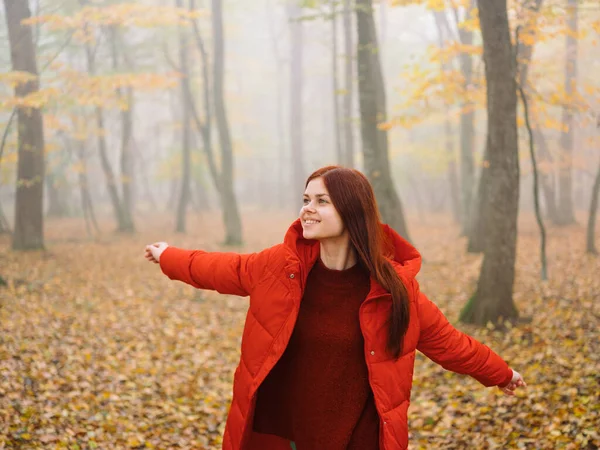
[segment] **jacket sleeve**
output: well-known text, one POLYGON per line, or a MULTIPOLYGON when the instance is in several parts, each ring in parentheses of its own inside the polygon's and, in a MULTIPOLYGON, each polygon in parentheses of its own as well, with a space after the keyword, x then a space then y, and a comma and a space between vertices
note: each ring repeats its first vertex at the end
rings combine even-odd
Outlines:
POLYGON ((446 369, 461 374, 466 374, 474 378, 486 387, 497 385, 504 388, 511 380, 513 374, 507 363, 487 346, 453 327, 437 306, 419 291, 417 304, 420 327, 420 334, 417 349, 429 358, 446 369))
POLYGON ((165 249, 160 258, 160 266, 163 273, 173 280, 177 280, 191 285, 199 289, 215 290, 222 294, 241 296, 246 296, 250 295, 260 275, 256 272, 264 265, 267 249, 257 253, 241 254, 230 252, 208 252, 200 250, 187 250, 169 246, 165 249))

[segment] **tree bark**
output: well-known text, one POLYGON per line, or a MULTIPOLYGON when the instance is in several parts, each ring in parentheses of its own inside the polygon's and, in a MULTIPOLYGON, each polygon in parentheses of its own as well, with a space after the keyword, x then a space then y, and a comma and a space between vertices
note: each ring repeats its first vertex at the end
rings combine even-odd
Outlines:
POLYGON ((343 118, 344 146, 343 150, 344 158, 343 165, 349 168, 355 167, 354 153, 353 116, 354 83, 353 76, 354 59, 353 42, 352 0, 344 0, 343 9, 344 49, 345 54, 344 75, 345 93, 343 103, 343 118))
MULTIPOLYGON (((524 90, 522 86, 518 87, 523 104, 525 121, 528 133, 530 154, 532 163, 533 177, 533 194, 536 219, 540 230, 540 251, 541 273, 541 279, 545 282, 548 278, 546 250, 546 231, 543 223, 539 200, 539 177, 537 165, 534 148, 534 137, 531 125, 529 112, 528 101, 524 90)), ((518 35, 516 41, 518 44, 518 35)))
POLYGON ((57 218, 69 216, 69 209, 64 190, 59 188, 59 184, 64 181, 64 177, 60 177, 55 171, 46 173, 46 182, 48 205, 47 216, 57 218), (59 181, 59 177, 63 179, 59 181))
MULTIPOLYGON (((104 110, 100 107, 95 107, 95 118, 98 136, 98 148, 101 165, 105 178, 108 192, 117 225, 117 231, 122 232, 128 232, 128 228, 117 186, 117 181, 109 159, 106 141, 104 134, 104 110)), ((92 76, 96 74, 96 65, 94 52, 89 43, 84 45, 88 72, 92 76)), ((90 0, 79 0, 80 6, 87 6, 90 0)))
POLYGON ((233 170, 233 152, 228 121, 224 98, 224 57, 225 47, 223 25, 222 0, 212 0, 213 36, 214 53, 213 82, 215 116, 218 132, 221 151, 222 168, 221 175, 221 197, 223 212, 223 218, 226 230, 225 245, 242 245, 242 225, 234 189, 233 170))
MULTIPOLYGON (((539 189, 539 173, 535 150, 535 142, 533 129, 530 117, 528 101, 526 91, 528 84, 528 71, 533 53, 533 45, 527 44, 521 45, 519 33, 520 27, 517 28, 515 40, 517 47, 517 65, 519 72, 519 81, 518 90, 523 104, 525 123, 528 132, 530 156, 531 157, 533 176, 533 190, 534 206, 536 218, 540 231, 540 247, 541 279, 545 282, 548 278, 546 250, 546 230, 544 225, 540 208, 539 189)), ((537 0, 533 6, 528 8, 533 15, 529 20, 526 30, 527 33, 535 33, 538 13, 543 0, 537 0)))
POLYGON ((10 234, 11 232, 9 224, 5 214, 2 207, 2 205, 0 202, 0 235, 3 234, 10 234))
MULTIPOLYGON (((485 228, 486 222, 485 218, 489 213, 487 210, 490 204, 488 196, 489 176, 489 151, 487 147, 484 151, 483 165, 480 172, 477 187, 477 192, 472 202, 473 206, 469 215, 469 221, 470 223, 468 235, 469 237, 467 251, 470 253, 479 253, 483 251, 484 247, 484 241, 488 235, 485 228)), ((528 71, 533 52, 533 46, 524 46, 521 53, 519 70, 521 82, 526 86, 528 81, 528 71)), ((554 205, 553 198, 552 189, 548 182, 548 177, 542 174, 540 178, 540 183, 544 192, 547 206, 551 212, 554 205)), ((540 143, 540 151, 543 158, 549 155, 543 135, 539 132, 534 135, 535 141, 540 143)), ((540 10, 543 0, 536 0, 531 9, 535 13, 540 10)), ((531 26, 535 29, 535 21, 531 26)))
MULTIPOLYGON (((450 118, 450 106, 446 102, 445 107, 445 112, 444 129, 446 150, 449 156, 448 169, 448 179, 450 194, 452 215, 456 223, 460 222, 461 218, 461 206, 455 160, 455 154, 452 137, 453 135, 452 124, 450 118)), ((445 48, 447 39, 451 39, 448 35, 448 27, 445 23, 445 13, 434 11, 434 18, 438 32, 439 44, 440 48, 445 48)), ((441 66, 442 71, 445 72, 450 70, 449 64, 445 61, 441 66)))
POLYGON ((575 223, 575 215, 572 197, 573 186, 572 175, 572 165, 574 137, 574 114, 570 104, 577 82, 578 46, 578 39, 575 35, 578 29, 578 15, 577 0, 568 0, 567 7, 567 23, 569 30, 567 34, 566 41, 565 82, 566 103, 563 107, 562 119, 563 129, 561 133, 560 144, 562 151, 559 173, 559 197, 557 225, 566 225, 575 223))
POLYGON ((122 125, 121 142, 121 158, 120 162, 121 168, 121 177, 122 197, 123 211, 126 228, 128 232, 135 232, 135 227, 133 218, 134 188, 135 184, 134 171, 134 162, 132 145, 133 139, 133 124, 134 96, 133 89, 129 86, 125 91, 124 97, 128 106, 126 110, 121 111, 121 121, 122 125))
MULTIPOLYGON (((297 0, 293 0, 291 5, 288 6, 288 15, 290 22, 290 41, 291 49, 290 80, 290 118, 292 181, 293 185, 290 190, 293 192, 304 192, 305 174, 303 147, 303 104, 302 106, 303 95, 303 25, 300 19, 302 13, 302 9, 297 0)), ((297 195, 297 201, 293 202, 294 210, 297 212, 301 203, 301 195, 297 195)))
MULTIPOLYGON (((588 219, 587 230, 586 251, 591 254, 597 255, 598 252, 595 246, 595 234, 596 220, 598 208, 598 203, 600 191, 600 161, 599 159, 598 168, 593 186, 588 219)), ((600 116, 598 116, 597 128, 600 129, 600 116)))
MULTIPOLYGON (((205 44, 196 21, 192 19, 193 30, 195 39, 201 58, 201 65, 203 92, 203 102, 205 121, 201 121, 195 106, 191 91, 189 95, 191 112, 198 131, 201 134, 203 146, 212 180, 217 193, 221 196, 221 175, 217 166, 214 158, 212 138, 212 125, 211 90, 209 71, 210 65, 208 55, 205 44)), ((195 0, 190 0, 190 10, 196 10, 195 0)))
POLYGON ((484 246, 484 242, 487 236, 485 229, 485 218, 487 214, 486 208, 489 208, 488 188, 490 183, 489 176, 489 150, 486 142, 483 158, 483 163, 479 175, 476 194, 473 200, 473 204, 471 208, 471 212, 469 216, 470 222, 468 229, 468 236, 467 251, 470 253, 482 253, 484 246))
MULTIPOLYGON (((44 249, 43 214, 43 197, 45 165, 44 160, 44 143, 43 120, 41 110, 37 108, 22 107, 17 109, 18 141, 17 184, 16 191, 14 232, 12 238, 12 247, 16 250, 44 249)), ((22 25, 22 21, 31 17, 28 1, 20 0, 4 0, 4 2, 13 71, 26 72, 34 76, 33 80, 15 86, 15 96, 24 97, 39 90, 39 83, 35 51, 31 27, 22 25)))
POLYGON ((486 232, 488 236, 484 245, 484 256, 476 292, 460 315, 462 321, 483 325, 490 321, 496 324, 503 319, 513 319, 519 316, 513 300, 513 291, 515 268, 519 190, 519 171, 516 109, 517 105, 516 66, 510 34, 506 0, 477 0, 483 41, 483 54, 487 87, 487 105, 488 119, 487 148, 489 159, 489 207, 486 212, 486 232))
MULTIPOLYGON (((120 227, 120 231, 129 232, 134 232, 135 228, 133 218, 133 209, 132 205, 133 201, 133 156, 132 147, 133 125, 133 91, 130 86, 124 90, 120 88, 116 89, 117 97, 121 99, 126 98, 127 108, 120 112, 121 120, 121 156, 120 160, 121 170, 121 185, 122 199, 121 208, 123 224, 120 227)), ((111 49, 113 64, 113 68, 116 73, 119 69, 119 61, 117 47, 118 39, 116 27, 112 27, 110 31, 111 41, 111 49)))
MULTIPOLYGON (((460 130, 460 166, 461 198, 461 223, 462 227, 461 234, 468 237, 470 226, 473 220, 472 215, 479 212, 473 211, 474 207, 474 202, 473 195, 475 184, 474 153, 475 127, 475 114, 474 105, 467 94, 461 103, 460 130)), ((464 80, 463 87, 466 94, 471 88, 473 73, 473 59, 470 54, 462 52, 459 57, 459 61, 464 80)), ((461 44, 466 45, 473 45, 473 32, 460 27, 458 13, 455 8, 456 26, 461 44)), ((475 7, 475 0, 471 0, 465 14, 468 18, 475 7)))
POLYGON ((284 209, 287 198, 286 194, 287 190, 283 188, 290 172, 286 163, 286 149, 284 125, 285 120, 284 111, 284 87, 283 85, 285 60, 282 57, 279 47, 279 40, 274 25, 275 21, 271 15, 272 5, 268 2, 267 9, 270 35, 274 58, 277 69, 276 94, 276 105, 275 120, 277 129, 278 161, 278 181, 277 185, 282 188, 277 189, 278 201, 278 205, 280 209, 284 209))
MULTIPOLYGON (((181 94, 180 105, 182 113, 181 117, 182 125, 182 175, 178 203, 176 211, 176 232, 186 233, 186 221, 187 209, 190 202, 191 162, 190 133, 190 100, 188 97, 190 91, 189 86, 189 77, 187 39, 185 28, 181 27, 179 30, 179 69, 181 73, 181 80, 180 84, 181 94)), ((183 0, 176 0, 176 7, 183 8, 183 0)))
POLYGON ((92 199, 89 188, 87 165, 87 157, 84 144, 82 141, 77 141, 77 155, 81 165, 81 169, 78 174, 78 180, 80 189, 81 203, 87 234, 89 238, 93 238, 94 231, 97 235, 100 231, 96 218, 92 199))
POLYGON ((336 154, 336 160, 338 164, 343 164, 344 160, 342 147, 340 123, 340 116, 338 96, 338 41, 337 37, 338 21, 337 15, 336 0, 331 0, 330 3, 331 10, 332 36, 332 62, 332 93, 334 122, 334 130, 336 154))
POLYGON ((373 14, 372 0, 357 0, 356 14, 357 18, 358 43, 357 47, 359 84, 359 98, 361 118, 361 132, 362 136, 365 171, 373 186, 383 221, 388 224, 409 241, 409 236, 404 217, 402 204, 394 186, 390 170, 387 131, 379 128, 378 124, 386 121, 386 101, 383 80, 379 58, 376 32, 373 14))
MULTIPOLYGON (((546 209, 546 214, 550 221, 557 224, 558 218, 558 211, 556 201, 555 178, 553 172, 547 173, 540 171, 540 183, 544 197, 544 201, 546 209)), ((545 136, 537 123, 533 130, 535 142, 537 142, 539 151, 540 161, 548 162, 552 162, 553 159, 549 151, 545 136)))

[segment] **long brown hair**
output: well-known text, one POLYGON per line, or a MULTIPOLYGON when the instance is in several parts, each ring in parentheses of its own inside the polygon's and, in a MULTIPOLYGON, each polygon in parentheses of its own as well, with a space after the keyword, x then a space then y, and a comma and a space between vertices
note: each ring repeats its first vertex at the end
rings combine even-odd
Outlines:
POLYGON ((386 236, 381 226, 380 216, 372 186, 365 175, 357 170, 336 166, 327 166, 317 170, 307 178, 305 189, 311 180, 321 177, 328 191, 332 202, 349 233, 350 240, 357 252, 360 262, 367 268, 378 283, 392 295, 392 309, 389 321, 389 331, 387 349, 396 359, 402 354, 403 340, 409 325, 409 302, 407 290, 402 281, 386 257, 391 256, 389 244, 386 240, 386 236))

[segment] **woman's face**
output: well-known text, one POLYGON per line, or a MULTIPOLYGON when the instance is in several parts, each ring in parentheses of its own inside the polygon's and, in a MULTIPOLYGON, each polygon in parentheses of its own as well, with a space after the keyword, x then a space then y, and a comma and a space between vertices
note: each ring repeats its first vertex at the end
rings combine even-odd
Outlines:
POLYGON ((332 203, 322 178, 320 177, 310 181, 305 191, 304 196, 303 205, 299 215, 302 225, 304 238, 320 240, 331 238, 337 238, 343 236, 346 232, 342 219, 332 203))

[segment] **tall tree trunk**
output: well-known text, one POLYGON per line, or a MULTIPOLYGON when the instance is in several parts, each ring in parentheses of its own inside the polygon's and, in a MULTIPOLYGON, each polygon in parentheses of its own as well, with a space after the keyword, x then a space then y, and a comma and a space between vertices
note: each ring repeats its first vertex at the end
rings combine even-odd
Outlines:
MULTIPOLYGON (((121 111, 121 156, 120 160, 121 178, 121 187, 122 197, 121 210, 123 223, 120 227, 120 231, 129 232, 134 232, 135 228, 133 220, 132 206, 133 200, 132 192, 133 186, 133 159, 131 142, 133 133, 133 91, 130 86, 125 89, 117 88, 116 93, 118 98, 125 101, 127 108, 121 111)), ((110 33, 113 68, 116 73, 119 69, 119 57, 117 47, 119 42, 117 27, 111 27, 110 33)), ((122 48, 124 43, 120 42, 122 48)))
MULTIPOLYGON (((557 223, 558 219, 558 211, 556 201, 556 192, 553 172, 547 173, 540 171, 540 183, 544 197, 544 201, 546 208, 546 215, 553 223, 557 223)), ((540 161, 548 162, 552 162, 553 160, 549 150, 545 136, 537 123, 534 129, 533 129, 535 141, 538 145, 540 161)))
MULTIPOLYGON (((537 165, 534 148, 534 137, 531 125, 527 97, 522 86, 518 86, 519 91, 523 104, 525 121, 528 133, 530 154, 532 163, 533 179, 533 192, 534 206, 536 218, 540 231, 540 251, 541 273, 541 279, 545 282, 548 278, 547 269, 546 246, 546 231, 543 223, 539 200, 539 177, 537 165)), ((519 43, 519 37, 517 36, 516 42, 519 43)))
POLYGON ((81 165, 81 169, 78 174, 78 179, 80 190, 81 203, 86 227, 86 231, 89 238, 93 237, 93 232, 98 234, 100 231, 96 218, 93 204, 89 188, 87 165, 87 158, 83 141, 77 141, 77 155, 81 165))
MULTIPOLYGON (((449 156, 448 169, 448 180, 450 192, 451 204, 451 208, 454 220, 458 223, 461 219, 461 207, 456 168, 454 147, 452 138, 453 134, 450 111, 450 105, 445 103, 445 112, 444 129, 446 150, 449 156)), ((445 13, 434 11, 434 17, 438 31, 439 43, 440 48, 446 47, 446 42, 450 37, 448 31, 448 27, 445 23, 445 13)), ((441 68, 444 73, 450 70, 449 63, 444 61, 441 68)))
MULTIPOLYGON (((107 144, 104 134, 104 110, 100 107, 95 107, 95 116, 98 138, 98 148, 101 165, 105 178, 108 192, 117 225, 117 231, 128 231, 127 221, 124 214, 122 205, 118 190, 116 178, 108 156, 107 144)), ((94 51, 89 43, 84 45, 88 72, 91 76, 96 74, 96 68, 94 51)), ((88 6, 89 0, 79 0, 80 6, 88 6)))
POLYGON ((343 164, 344 159, 343 154, 341 138, 339 102, 338 99, 338 41, 337 37, 338 21, 337 15, 336 0, 331 0, 330 3, 331 10, 332 34, 332 62, 332 96, 333 104, 335 145, 336 151, 336 158, 337 164, 343 164))
POLYGON ((378 49, 379 57, 381 62, 383 59, 383 54, 387 39, 387 30, 388 4, 388 0, 379 0, 380 24, 379 44, 378 49))
POLYGON ((572 181, 572 165, 574 141, 574 115, 571 105, 577 82, 578 46, 578 39, 576 35, 578 28, 578 10, 577 6, 578 0, 567 0, 567 22, 569 30, 567 34, 566 41, 565 82, 566 103, 563 107, 562 119, 563 129, 561 133, 560 144, 562 151, 562 157, 560 158, 559 183, 558 225, 566 225, 575 223, 575 215, 572 197, 573 192, 572 181))
POLYGON ((355 167, 354 153, 353 116, 354 82, 353 75, 354 60, 353 41, 352 0, 344 0, 343 7, 344 48, 345 57, 344 74, 345 93, 343 103, 344 157, 344 165, 349 168, 355 167))
POLYGON ((214 53, 213 82, 215 117, 218 131, 221 150, 222 169, 221 176, 221 197, 223 212, 223 218, 226 231, 225 245, 240 245, 242 241, 242 225, 234 189, 233 170, 233 151, 224 98, 224 60, 225 44, 223 25, 222 0, 212 0, 213 36, 214 53))
POLYGON ((284 87, 283 85, 285 61, 282 57, 279 46, 280 39, 275 30, 275 21, 272 16, 273 6, 269 1, 266 6, 268 16, 268 22, 274 59, 277 71, 275 103, 276 101, 275 116, 278 152, 278 168, 277 172, 278 176, 277 185, 282 188, 277 189, 277 198, 278 206, 281 210, 285 207, 286 201, 290 199, 286 197, 287 189, 284 188, 285 184, 285 180, 289 179, 289 167, 286 163, 286 149, 284 125, 285 120, 284 115, 284 87))
MULTIPOLYGON (((473 103, 467 95, 461 102, 460 131, 460 166, 462 230, 461 235, 468 236, 473 219, 473 214, 478 214, 478 211, 474 211, 474 203, 473 195, 475 184, 474 155, 475 125, 475 107, 473 103)), ((467 93, 471 88, 473 73, 473 60, 470 54, 462 52, 459 57, 460 65, 464 80, 463 84, 463 88, 467 93)), ((473 32, 460 26, 458 18, 458 13, 455 9, 456 25, 461 43, 469 46, 473 44, 473 32)), ((475 0, 471 0, 468 8, 465 12, 465 17, 468 18, 475 7, 475 0)), ((482 174, 486 173, 482 170, 482 174)))
POLYGON ((126 221, 123 214, 122 207, 117 188, 117 181, 109 160, 106 140, 104 136, 104 113, 102 108, 96 106, 95 111, 95 117, 98 134, 98 146, 101 165, 106 181, 110 200, 118 227, 117 231, 127 231, 126 221))
MULTIPOLYGON (((528 71, 533 53, 533 45, 529 43, 522 44, 520 39, 519 32, 519 26, 516 31, 515 41, 517 46, 517 66, 519 71, 518 84, 518 90, 523 104, 525 123, 528 132, 530 156, 531 157, 533 177, 533 194, 535 214, 540 231, 540 246, 541 280, 548 280, 546 250, 546 230, 544 225, 540 208, 539 191, 539 172, 535 152, 535 142, 533 129, 530 116, 527 96, 526 91, 528 84, 528 71)), ((535 35, 538 13, 543 0, 536 0, 535 4, 529 7, 532 16, 529 20, 525 29, 525 33, 535 35)))
POLYGON ((133 89, 129 86, 125 91, 126 102, 128 106, 126 110, 121 111, 122 132, 121 139, 121 177, 123 212, 127 227, 127 231, 133 232, 135 229, 133 218, 134 186, 135 187, 133 149, 132 150, 133 138, 133 124, 134 96, 133 89))
POLYGON ((48 206, 46 213, 46 217, 55 217, 57 218, 69 216, 70 212, 69 197, 70 192, 69 185, 66 174, 68 163, 67 152, 62 152, 59 154, 54 154, 46 160, 46 174, 45 174, 47 194, 48 206))
MULTIPOLYGON (((17 182, 16 191, 14 232, 12 238, 12 246, 14 250, 44 249, 43 214, 44 165, 44 139, 42 114, 40 108, 28 108, 22 107, 17 109, 18 143, 17 182)), ((15 96, 23 97, 39 90, 39 82, 31 26, 22 25, 22 21, 31 17, 28 1, 20 0, 4 0, 12 65, 13 70, 26 72, 34 76, 33 80, 15 86, 15 96)))
MULTIPOLYGON (((300 20, 302 9, 299 4, 299 0, 292 0, 292 4, 288 5, 288 15, 290 22, 290 41, 291 49, 290 80, 290 120, 292 179, 293 186, 291 188, 291 192, 304 192, 305 173, 303 149, 303 104, 302 106, 303 95, 303 24, 300 20)), ((295 212, 301 201, 301 196, 298 194, 298 201, 293 203, 295 212)))
MULTIPOLYGON (((488 214, 487 208, 490 204, 488 196, 489 176, 489 151, 487 147, 484 151, 483 164, 478 181, 476 195, 472 202, 474 206, 471 210, 469 221, 470 221, 468 246, 467 250, 471 253, 479 253, 483 251, 484 247, 484 241, 488 235, 485 228, 486 222, 485 218, 488 214)), ((521 82, 527 87, 529 68, 533 52, 533 45, 525 45, 520 57, 520 64, 521 82)), ((554 203, 552 200, 551 187, 548 183, 547 176, 541 175, 540 179, 540 183, 543 189, 549 210, 553 207, 554 203)), ((547 155, 549 156, 541 132, 534 135, 535 141, 539 142, 542 159, 547 155)), ((533 20, 537 19, 537 11, 540 10, 543 0, 536 0, 531 8, 534 13, 533 20)), ((535 20, 530 26, 534 31, 536 26, 535 20)))
MULTIPOLYGON (((598 202, 600 191, 600 161, 599 159, 598 168, 592 190, 588 220, 587 228, 586 251, 591 254, 597 255, 598 252, 595 246, 595 236, 596 220, 598 208, 598 202)), ((600 115, 597 120, 597 127, 600 131, 600 115)))
MULTIPOLYGON (((2 160, 7 138, 10 132, 12 123, 17 111, 16 108, 13 108, 11 115, 10 115, 2 135, 2 138, 0 142, 0 173, 2 166, 2 160)), ((5 214, 2 207, 0 198, 0 234, 11 233, 9 224, 5 214)))
MULTIPOLYGON (((135 155, 135 159, 139 162, 140 172, 142 182, 145 194, 145 198, 150 204, 153 209, 157 209, 157 203, 154 196, 149 178, 148 171, 148 166, 146 158, 139 148, 137 144, 135 139, 132 140, 135 155)), ((154 148, 156 149, 160 148, 160 128, 156 127, 155 133, 155 137, 154 148)), ((159 151, 155 151, 155 155, 159 154, 159 151)))
MULTIPOLYGON (((204 151, 206 156, 210 174, 217 192, 221 197, 221 175, 215 161, 213 150, 212 133, 212 126, 213 118, 211 104, 211 81, 209 75, 210 64, 205 44, 196 21, 192 19, 193 30, 195 39, 201 58, 201 67, 203 92, 204 122, 201 121, 196 109, 191 90, 189 94, 191 112, 198 131, 201 135, 204 151)), ((190 0, 190 11, 196 10, 195 0, 190 0)))
POLYGON ((387 131, 378 128, 378 124, 386 120, 386 100, 377 43, 377 38, 373 14, 372 0, 357 0, 356 16, 357 20, 358 41, 357 45, 361 126, 365 171, 373 186, 383 220, 409 241, 409 236, 404 217, 402 204, 393 184, 389 163, 387 131))
POLYGON ((46 174, 46 186, 48 194, 47 198, 48 200, 48 205, 47 216, 59 218, 68 216, 69 210, 64 190, 59 187, 60 183, 64 182, 64 177, 60 176, 53 171, 46 174), (63 180, 58 180, 63 178, 63 180))
POLYGON ((485 229, 487 210, 489 203, 488 189, 490 184, 489 176, 489 149, 486 142, 483 158, 483 163, 479 175, 476 194, 472 201, 471 211, 469 217, 470 221, 468 237, 467 251, 470 253, 479 253, 483 251, 485 240, 488 236, 485 229))
POLYGON ((478 0, 479 13, 483 42, 483 54, 487 87, 487 105, 488 119, 487 148, 489 159, 489 207, 486 212, 486 231, 488 235, 484 245, 484 256, 476 292, 462 312, 461 321, 483 325, 489 321, 496 323, 503 319, 513 319, 519 316, 513 300, 519 191, 519 171, 516 109, 517 105, 517 88, 515 78, 516 66, 510 34, 506 0, 478 0))
MULTIPOLYGON (((180 82, 181 94, 180 105, 182 109, 181 122, 182 120, 182 176, 176 213, 176 232, 186 233, 186 221, 187 209, 190 202, 191 160, 190 135, 190 109, 189 107, 191 99, 188 98, 190 92, 189 85, 188 51, 187 42, 186 29, 182 26, 179 30, 179 69, 181 73, 181 84, 180 82)), ((183 8, 183 0, 176 0, 176 7, 183 8)))
POLYGON ((0 202, 0 235, 3 234, 8 234, 12 231, 10 231, 10 227, 7 219, 2 207, 2 205, 0 202))

